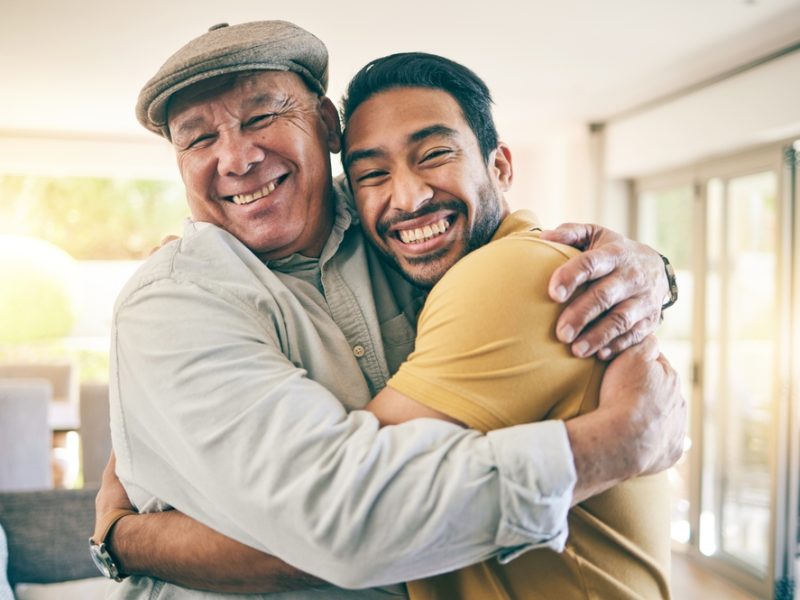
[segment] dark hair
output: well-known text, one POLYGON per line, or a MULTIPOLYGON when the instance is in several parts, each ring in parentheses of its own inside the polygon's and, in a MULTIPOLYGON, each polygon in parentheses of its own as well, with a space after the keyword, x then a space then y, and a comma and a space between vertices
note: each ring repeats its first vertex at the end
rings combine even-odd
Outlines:
MULTIPOLYGON (((401 87, 418 87, 439 89, 451 95, 458 103, 466 121, 476 137, 484 160, 488 161, 490 154, 498 146, 498 137, 491 110, 492 99, 486 83, 467 67, 441 56, 418 52, 393 54, 370 62, 352 78, 342 102, 342 117, 345 130, 352 115, 358 107, 376 93, 389 89, 401 87)), ((346 152, 342 152, 342 158, 346 157, 346 152)))

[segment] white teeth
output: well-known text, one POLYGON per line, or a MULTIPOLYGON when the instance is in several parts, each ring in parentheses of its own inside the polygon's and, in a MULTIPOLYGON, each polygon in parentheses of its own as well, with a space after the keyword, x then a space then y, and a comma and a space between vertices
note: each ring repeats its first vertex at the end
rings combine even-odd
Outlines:
POLYGON ((425 241, 439 235, 443 234, 449 227, 449 223, 446 218, 439 221, 423 227, 419 228, 398 231, 398 235, 401 241, 407 244, 425 241))
POLYGON ((277 188, 277 184, 275 179, 256 192, 252 194, 233 195, 232 200, 238 205, 244 205, 269 195, 277 188))

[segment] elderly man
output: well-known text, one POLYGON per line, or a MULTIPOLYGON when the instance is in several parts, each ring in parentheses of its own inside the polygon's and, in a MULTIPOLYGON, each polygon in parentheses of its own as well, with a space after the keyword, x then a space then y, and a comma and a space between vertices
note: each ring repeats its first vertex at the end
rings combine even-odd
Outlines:
MULTIPOLYGON (((298 568, 339 586, 368 588, 456 569, 497 554, 506 561, 534 547, 563 548, 568 506, 631 476, 665 468, 679 453, 684 413, 671 370, 639 351, 611 364, 598 410, 567 422, 551 421, 497 430, 486 435, 438 420, 420 419, 386 429, 364 408, 412 349, 414 325, 422 294, 389 269, 365 242, 342 185, 331 181, 329 152, 339 151, 339 118, 324 94, 328 59, 323 44, 305 31, 280 21, 213 29, 175 54, 143 90, 138 107, 140 121, 173 142, 193 217, 181 240, 158 251, 125 287, 116 306, 112 347, 112 429, 118 473, 133 503, 144 516, 105 510, 115 502, 102 493, 92 550, 100 566, 117 579, 131 573, 117 591, 121 597, 192 597, 194 592, 178 585, 237 591, 290 589, 310 584, 298 568)), ((638 325, 620 344, 645 334, 654 307, 646 302, 625 317, 638 325)), ((563 325, 575 329, 607 308, 589 299, 563 325)), ((324 597, 378 597, 405 592, 396 587, 355 592, 327 588, 324 597)), ((649 270, 662 259, 647 249, 624 260, 649 270)), ((618 274, 604 284, 606 297, 622 288, 618 274)), ((667 290, 663 274, 643 287, 667 290)), ((554 284, 569 291, 582 282, 567 278, 554 284)), ((594 344, 615 336, 598 331, 594 344)), ((463 225, 455 235, 458 240, 471 234, 463 225)), ((320 596, 311 589, 294 596, 320 596)))

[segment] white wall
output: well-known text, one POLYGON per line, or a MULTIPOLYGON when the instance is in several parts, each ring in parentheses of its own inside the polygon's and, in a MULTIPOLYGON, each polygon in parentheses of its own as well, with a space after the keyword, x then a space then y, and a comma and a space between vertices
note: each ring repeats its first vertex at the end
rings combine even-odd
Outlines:
POLYGON ((629 178, 661 172, 716 156, 730 153, 760 144, 777 141, 800 134, 800 52, 794 52, 717 83, 625 118, 610 122, 606 127, 605 172, 610 179, 629 178))
POLYGON ((593 183, 590 139, 588 128, 581 124, 564 126, 533 142, 510 142, 514 167, 514 180, 512 188, 507 197, 512 209, 525 208, 534 210, 544 227, 554 227, 560 223, 570 221, 596 221, 597 217, 593 183))

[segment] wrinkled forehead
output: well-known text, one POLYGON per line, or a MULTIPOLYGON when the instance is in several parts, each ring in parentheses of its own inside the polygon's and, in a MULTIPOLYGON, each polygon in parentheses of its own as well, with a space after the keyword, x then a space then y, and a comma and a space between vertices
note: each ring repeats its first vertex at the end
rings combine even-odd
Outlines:
POLYGON ((209 104, 232 92, 240 93, 243 101, 260 98, 262 103, 269 101, 282 101, 288 98, 296 98, 306 100, 315 99, 318 95, 309 88, 302 78, 293 72, 281 71, 253 70, 221 75, 201 81, 175 93, 169 100, 167 107, 167 122, 172 128, 174 119, 191 108, 209 104))

